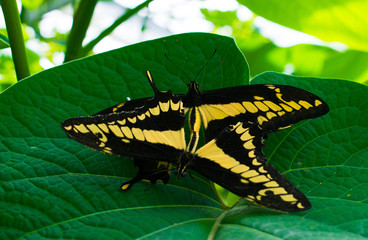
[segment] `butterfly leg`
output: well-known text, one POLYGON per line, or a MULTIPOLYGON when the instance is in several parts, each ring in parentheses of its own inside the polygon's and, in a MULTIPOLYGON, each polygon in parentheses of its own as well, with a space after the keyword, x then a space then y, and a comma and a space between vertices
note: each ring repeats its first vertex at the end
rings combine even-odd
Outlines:
POLYGON ((125 191, 132 187, 134 184, 142 180, 148 180, 153 184, 154 184, 158 181, 162 181, 165 185, 169 180, 169 172, 171 168, 171 164, 166 162, 159 161, 155 161, 143 159, 139 159, 135 158, 134 161, 135 166, 138 168, 138 172, 136 176, 132 179, 126 182, 121 185, 121 190, 125 191))

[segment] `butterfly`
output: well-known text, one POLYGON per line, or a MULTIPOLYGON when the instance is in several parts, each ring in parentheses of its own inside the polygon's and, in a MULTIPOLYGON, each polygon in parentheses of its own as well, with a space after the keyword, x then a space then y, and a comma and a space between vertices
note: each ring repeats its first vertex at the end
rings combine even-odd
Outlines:
MULTIPOLYGON (((311 206, 307 198, 273 167, 266 163, 266 159, 262 151, 263 141, 269 132, 275 131, 295 120, 286 120, 275 122, 279 124, 261 124, 278 117, 269 118, 265 121, 258 122, 258 116, 252 115, 251 121, 246 121, 247 112, 243 110, 230 99, 225 98, 229 108, 233 110, 231 115, 226 108, 219 107, 219 101, 202 104, 194 104, 187 99, 192 95, 191 87, 186 95, 173 95, 171 91, 163 92, 157 89, 149 72, 146 72, 156 97, 136 100, 114 106, 93 116, 68 119, 62 123, 62 127, 69 137, 93 149, 112 154, 128 156, 138 159, 140 163, 148 162, 151 168, 156 163, 166 163, 165 169, 172 164, 177 164, 177 176, 181 177, 189 169, 193 169, 223 187, 238 195, 258 204, 272 208, 287 211, 299 211, 309 209, 311 206), (219 123, 226 126, 212 139, 207 138, 207 143, 197 150, 197 134, 202 118, 206 124, 206 134, 214 130, 208 130, 209 123, 215 122, 217 131, 219 123), (206 118, 201 115, 208 106, 217 106, 221 113, 227 113, 226 121, 218 114, 210 114, 211 118, 206 118), (185 111, 189 111, 189 125, 191 133, 190 142, 186 144, 184 131, 185 111), (205 106, 201 113, 200 106, 205 106)), ((298 100, 299 106, 317 107, 325 102, 317 103, 321 100, 308 92, 308 99, 298 100)), ((123 190, 128 188, 137 181, 143 178, 142 173, 149 170, 156 170, 147 168, 138 173, 135 178, 122 185, 123 190)), ((283 86, 267 85, 259 85, 278 93, 283 86)), ((258 108, 247 115, 257 113, 267 113, 258 103, 253 103, 258 108)), ((279 102, 278 111, 286 111, 281 116, 291 112, 279 102)), ((248 105, 246 99, 240 102, 246 110, 248 105)), ((304 118, 294 113, 293 119, 304 118)), ((257 98, 253 97, 255 101, 262 101, 258 93, 257 98)), ((285 102, 284 98, 278 97, 280 101, 285 102)))
MULTIPOLYGON (((272 132, 280 130, 305 119, 315 118, 326 114, 329 110, 328 105, 319 97, 311 93, 301 89, 290 86, 266 84, 267 85, 248 85, 225 88, 208 91, 200 91, 197 83, 193 81, 188 84, 188 93, 176 95, 183 101, 184 109, 188 116, 189 127, 191 132, 190 141, 191 149, 195 149, 198 143, 199 137, 199 132, 202 125, 205 129, 205 140, 207 142, 216 137, 220 131, 230 125, 240 121, 245 122, 257 123, 263 129, 272 132)), ((134 179, 134 182, 144 179, 150 180, 153 183, 160 181, 167 183, 169 179, 169 170, 171 165, 164 162, 157 161, 151 162, 155 159, 143 159, 134 158, 134 162, 138 169, 137 175, 134 179), (147 165, 147 160, 151 161, 147 165)), ((130 111, 143 106, 150 97, 148 97, 120 103, 96 113, 95 115, 101 115, 126 111, 130 111)), ((152 88, 157 90, 151 79, 150 81, 152 88)), ((151 74, 147 71, 148 78, 152 79, 151 74)))

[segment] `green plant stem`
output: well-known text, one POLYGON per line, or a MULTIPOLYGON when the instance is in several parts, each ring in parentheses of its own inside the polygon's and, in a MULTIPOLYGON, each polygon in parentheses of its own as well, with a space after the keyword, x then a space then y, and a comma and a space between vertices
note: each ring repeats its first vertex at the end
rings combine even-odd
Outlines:
POLYGON ((227 215, 228 211, 229 210, 225 210, 216 220, 216 221, 213 226, 207 239, 208 240, 213 240, 218 229, 218 228, 220 225, 225 216, 227 215))
POLYGON ((81 56, 86 56, 93 48, 95 46, 104 38, 109 35, 112 31, 122 23, 127 20, 138 12, 145 7, 147 7, 149 3, 153 1, 154 0, 147 0, 133 9, 129 9, 111 25, 103 31, 98 36, 83 47, 81 56))
POLYGON ((16 74, 18 81, 30 75, 30 73, 24 41, 19 13, 17 5, 16 0, 0 0, 1 5, 3 12, 10 45, 16 74))
POLYGON ((96 5, 99 0, 81 0, 81 1, 74 15, 73 25, 72 26, 67 42, 64 63, 81 57, 82 42, 85 37, 88 28, 96 5))

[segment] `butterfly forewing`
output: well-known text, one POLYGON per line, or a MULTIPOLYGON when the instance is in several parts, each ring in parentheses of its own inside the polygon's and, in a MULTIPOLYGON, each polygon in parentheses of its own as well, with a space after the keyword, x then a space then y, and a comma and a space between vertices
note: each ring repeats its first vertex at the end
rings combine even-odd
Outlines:
MULTIPOLYGON (((206 140, 208 141, 212 139, 224 128, 239 121, 257 123, 264 130, 276 131, 305 119, 318 117, 327 113, 329 109, 327 105, 322 99, 311 93, 295 87, 280 85, 248 85, 221 89, 199 93, 199 98, 198 103, 195 103, 199 108, 206 131, 206 140)), ((185 102, 184 106, 190 106, 192 102, 185 102)))
MULTIPOLYGON (((156 183, 157 181, 161 181, 167 183, 169 179, 169 174, 171 165, 164 161, 157 161, 151 158, 147 159, 139 158, 134 158, 134 164, 138 169, 137 175, 130 181, 122 186, 129 186, 129 189, 134 183, 144 179, 148 180, 152 183, 156 183)), ((114 113, 135 111, 139 109, 143 108, 147 101, 151 101, 152 97, 146 97, 148 98, 135 99, 120 103, 100 111, 93 115, 104 115, 114 113)), ((125 188, 128 189, 128 187, 125 188)))
POLYGON ((266 163, 266 160, 262 152, 263 138, 267 135, 259 126, 252 124, 239 122, 233 128, 225 130, 212 140, 197 151, 195 158, 191 164, 191 168, 228 190, 255 203, 272 208, 285 211, 302 211, 310 208, 311 206, 304 194, 297 189, 282 175, 272 166, 266 163))
POLYGON ((160 93, 159 96, 146 101, 144 106, 133 111, 127 112, 122 111, 105 115, 98 115, 68 119, 62 123, 62 127, 69 137, 93 149, 107 153, 147 159, 147 156, 155 160, 169 161, 173 162, 177 156, 185 149, 184 128, 185 117, 183 113, 183 103, 178 97, 174 97, 169 91, 165 93, 160 93))

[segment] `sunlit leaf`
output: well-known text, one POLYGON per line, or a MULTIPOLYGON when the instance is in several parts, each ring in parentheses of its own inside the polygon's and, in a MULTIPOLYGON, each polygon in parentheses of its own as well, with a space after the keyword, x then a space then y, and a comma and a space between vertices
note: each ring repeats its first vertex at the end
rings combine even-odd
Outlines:
POLYGON ((8 48, 10 46, 9 43, 8 39, 4 35, 0 34, 0 49, 8 48))
POLYGON ((4 54, 5 55, 0 55, 0 63, 1 61, 0 68, 1 77, 0 82, 0 92, 4 90, 16 82, 16 77, 14 69, 14 65, 13 61, 11 57, 4 54))
POLYGON ((361 83, 368 84, 368 53, 364 52, 351 50, 352 51, 347 51, 339 54, 335 54, 328 59, 326 61, 321 72, 321 75, 331 77, 349 79, 354 80, 361 83))
POLYGON ((308 44, 300 44, 288 47, 279 47, 274 44, 268 39, 262 36, 256 29, 252 19, 247 21, 243 21, 238 18, 236 11, 222 11, 202 9, 202 12, 206 18, 214 24, 214 32, 221 32, 222 28, 231 27, 231 34, 236 40, 238 46, 242 51, 251 67, 250 72, 252 77, 266 71, 286 72, 301 76, 327 77, 330 78, 341 78, 363 83, 368 80, 367 71, 367 58, 368 54, 365 52, 350 50, 342 52, 323 46, 308 44))
POLYGON ((22 3, 23 7, 27 8, 28 9, 33 10, 39 8, 43 3, 44 5, 45 0, 22 0, 22 3))
POLYGON ((368 31, 366 30, 368 23, 368 19, 366 14, 368 11, 368 2, 364 0, 358 0, 348 1, 344 0, 324 1, 315 0, 307 1, 300 0, 288 1, 266 0, 239 0, 240 3, 243 4, 255 13, 269 20, 290 28, 304 32, 317 37, 328 42, 341 42, 353 49, 364 51, 368 51, 368 31))

